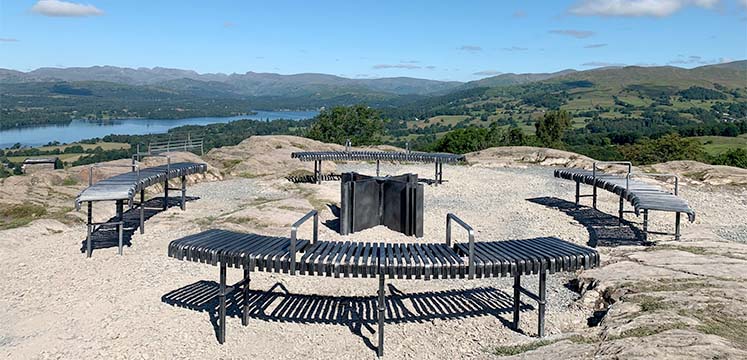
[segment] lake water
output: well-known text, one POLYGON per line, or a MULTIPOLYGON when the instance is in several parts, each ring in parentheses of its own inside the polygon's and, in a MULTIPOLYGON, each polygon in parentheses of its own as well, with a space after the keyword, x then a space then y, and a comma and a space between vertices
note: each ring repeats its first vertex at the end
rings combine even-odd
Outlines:
POLYGON ((51 125, 4 130, 0 131, 0 149, 10 147, 17 143, 28 146, 40 146, 56 140, 62 143, 70 143, 85 139, 100 137, 112 134, 120 134, 137 135, 159 133, 164 133, 172 128, 187 125, 206 125, 216 123, 226 123, 242 119, 265 120, 285 119, 294 120, 301 120, 311 118, 317 115, 318 111, 256 111, 256 114, 230 117, 202 117, 171 120, 137 119, 128 119, 105 121, 74 120, 66 125, 51 125))

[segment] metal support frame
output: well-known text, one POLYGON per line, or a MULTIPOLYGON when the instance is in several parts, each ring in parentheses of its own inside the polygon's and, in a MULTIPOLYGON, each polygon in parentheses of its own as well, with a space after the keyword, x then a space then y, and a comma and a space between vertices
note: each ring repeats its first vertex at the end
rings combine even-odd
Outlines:
POLYGON ((221 345, 225 342, 226 330, 226 297, 227 293, 226 280, 226 272, 227 270, 225 262, 220 262, 220 281, 218 297, 219 297, 219 321, 218 340, 221 345))
POLYGON ((290 274, 295 276, 296 272, 296 263, 297 241, 297 232, 299 227, 310 218, 313 217, 313 233, 312 244, 316 243, 318 239, 318 229, 319 219, 317 210, 311 210, 305 215, 293 224, 291 228, 291 237, 289 250, 290 262, 290 274))
POLYGON ((379 285, 377 306, 378 314, 377 318, 378 322, 378 339, 377 356, 381 358, 384 354, 384 330, 385 312, 386 308, 385 303, 385 274, 382 268, 379 274, 379 285))
MULTIPOLYGON (((628 171, 626 175, 626 189, 629 189, 629 182, 632 175, 632 163, 627 161, 599 161, 597 162, 593 162, 592 177, 594 180, 592 185, 593 189, 592 198, 593 196, 592 205, 593 209, 597 210, 597 195, 596 176, 598 164, 617 165, 625 165, 628 167, 628 171)), ((578 200, 579 194, 577 196, 577 206, 578 204, 578 200)), ((620 215, 620 221, 622 221, 622 215, 620 215)), ((578 188, 578 180, 577 182, 577 190, 578 188)), ((578 189, 576 193, 578 194, 578 189)))
MULTIPOLYGON (((93 250, 92 239, 93 232, 96 230, 96 226, 109 225, 115 225, 118 236, 118 255, 122 255, 123 251, 124 204, 124 200, 119 199, 115 203, 115 221, 110 222, 94 223, 92 214, 93 210, 93 201, 87 201, 87 219, 86 254, 90 259, 93 250)), ((93 185, 94 169, 102 167, 124 167, 131 168, 132 172, 137 172, 137 178, 140 179, 140 164, 135 162, 133 157, 133 161, 131 165, 112 164, 94 164, 89 166, 89 174, 88 178, 89 182, 89 187, 93 185)), ((133 205, 131 198, 128 204, 131 209, 133 205)))
POLYGON ((545 329, 545 316, 547 299, 546 298, 546 281, 547 271, 543 266, 540 271, 539 276, 539 289, 538 294, 534 294, 527 289, 521 286, 520 273, 517 273, 514 277, 513 318, 513 326, 515 331, 519 331, 520 309, 520 303, 521 293, 527 296, 538 303, 538 337, 544 337, 545 329))
POLYGON ((140 190, 140 203, 139 207, 140 223, 139 230, 140 228, 140 234, 144 234, 144 214, 145 194, 145 190, 144 188, 140 190))
POLYGON ((576 183, 575 190, 576 190, 575 195, 575 203, 576 207, 579 207, 580 201, 580 181, 576 180, 575 183, 576 183))
POLYGON ((643 230, 644 240, 648 240, 648 210, 646 209, 644 209, 643 214, 643 230))
POLYGON ((244 271, 244 277, 243 281, 244 283, 242 289, 242 293, 243 297, 242 298, 243 304, 241 312, 242 316, 242 325, 247 327, 248 323, 249 301, 249 294, 251 278, 250 276, 251 272, 249 269, 245 268, 244 271))
POLYGON ((451 235, 451 222, 452 220, 461 226, 467 231, 469 240, 468 247, 468 279, 474 279, 475 275, 475 263, 474 254, 475 250, 474 239, 474 232, 473 228, 462 220, 452 213, 448 213, 446 219, 446 246, 452 246, 451 235))
POLYGON ((181 176, 181 195, 180 206, 182 211, 186 211, 186 176, 181 176))
POLYGON ((376 160, 376 175, 377 177, 380 176, 380 160, 376 160))

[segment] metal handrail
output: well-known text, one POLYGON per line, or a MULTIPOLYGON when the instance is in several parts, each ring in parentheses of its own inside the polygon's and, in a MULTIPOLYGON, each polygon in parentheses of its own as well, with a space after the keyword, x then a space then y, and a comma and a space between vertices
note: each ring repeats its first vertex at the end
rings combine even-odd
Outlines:
POLYGON ((469 240, 468 247, 468 266, 469 270, 468 277, 469 279, 473 279, 475 275, 475 268, 474 253, 475 249, 474 240, 474 229, 458 217, 452 213, 448 213, 446 219, 446 245, 451 247, 451 222, 452 220, 461 226, 467 231, 469 240))
POLYGON ((143 158, 148 157, 162 157, 167 159, 167 170, 166 168, 167 180, 168 178, 168 174, 170 173, 171 157, 167 155, 158 154, 142 153, 143 154, 139 153, 137 154, 133 154, 132 159, 133 164, 135 164, 135 158, 137 155, 139 163, 143 158))
POLYGON ((678 195, 678 190, 679 176, 675 174, 667 173, 645 173, 643 174, 647 176, 658 177, 663 177, 674 178, 674 186, 675 184, 674 191, 674 195, 678 195))
POLYGON ((290 266, 290 273, 294 276, 296 273, 296 252, 297 234, 298 228, 310 218, 313 216, 313 233, 312 244, 318 240, 318 210, 311 210, 296 222, 292 224, 291 229, 291 240, 289 252, 291 265, 290 266))
MULTIPOLYGON (((596 180, 596 176, 597 164, 621 165, 628 165, 628 171, 626 175, 626 190, 629 189, 629 180, 632 175, 632 162, 628 161, 598 161, 593 163, 593 169, 592 176, 594 180, 596 180)), ((596 188, 596 181, 594 185, 596 188)))

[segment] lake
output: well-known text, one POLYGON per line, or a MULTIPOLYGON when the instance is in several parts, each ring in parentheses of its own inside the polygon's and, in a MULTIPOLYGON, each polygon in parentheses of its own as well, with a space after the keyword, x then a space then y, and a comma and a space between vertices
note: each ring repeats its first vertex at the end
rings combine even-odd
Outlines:
POLYGON ((159 133, 164 133, 173 128, 186 125, 206 125, 216 123, 226 123, 242 119, 265 120, 287 119, 292 120, 303 120, 317 116, 318 111, 255 111, 257 114, 228 117, 203 117, 168 120, 142 119, 128 119, 101 121, 75 120, 66 125, 50 125, 4 130, 0 131, 0 149, 8 148, 17 143, 27 146, 41 146, 53 141, 58 141, 62 143, 69 143, 91 138, 101 137, 112 134, 120 134, 137 135, 159 133))

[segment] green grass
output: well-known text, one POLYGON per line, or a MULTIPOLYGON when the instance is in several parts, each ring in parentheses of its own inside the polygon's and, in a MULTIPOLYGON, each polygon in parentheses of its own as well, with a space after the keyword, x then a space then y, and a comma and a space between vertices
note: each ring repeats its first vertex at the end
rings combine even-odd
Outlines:
POLYGON ((740 148, 747 149, 747 134, 743 134, 742 136, 736 137, 710 136, 692 137, 701 142, 704 146, 705 151, 711 155, 717 155, 731 149, 740 148))
POLYGON ((674 323, 667 323, 659 324, 651 326, 643 326, 636 328, 630 329, 623 332, 619 335, 606 340, 615 340, 624 338, 637 337, 645 337, 653 335, 667 331, 677 329, 682 329, 687 328, 687 325, 681 322, 674 323))
POLYGON ((29 204, 18 204, 16 205, 0 205, 0 230, 10 229, 23 226, 48 214, 45 207, 39 205, 29 204))
POLYGON ((535 350, 543 346, 549 345, 555 343, 555 340, 540 340, 525 344, 503 346, 499 346, 493 350, 493 354, 500 356, 510 356, 520 354, 529 351, 535 350))

